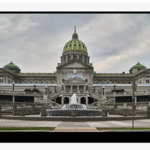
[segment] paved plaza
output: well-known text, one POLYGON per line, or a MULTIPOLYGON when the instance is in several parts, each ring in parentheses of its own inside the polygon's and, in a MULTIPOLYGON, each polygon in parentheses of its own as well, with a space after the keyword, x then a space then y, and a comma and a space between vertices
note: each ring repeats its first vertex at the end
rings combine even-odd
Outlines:
MULTIPOLYGON (((132 120, 114 121, 106 121, 84 122, 72 122, 54 121, 34 121, 18 120, 14 120, 0 119, 0 127, 50 127, 69 128, 69 127, 74 128, 87 128, 104 127, 132 127, 132 120)), ((134 122, 134 126, 137 127, 150 127, 150 121, 149 119, 146 119, 142 120, 135 120, 134 122)))

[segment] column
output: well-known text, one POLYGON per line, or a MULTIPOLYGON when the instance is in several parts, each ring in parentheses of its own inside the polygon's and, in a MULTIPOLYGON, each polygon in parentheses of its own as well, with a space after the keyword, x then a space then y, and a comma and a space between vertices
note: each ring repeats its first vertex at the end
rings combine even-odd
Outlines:
POLYGON ((64 94, 66 91, 66 86, 64 84, 64 94))
POLYGON ((79 59, 79 55, 77 55, 77 59, 79 59))
POLYGON ((77 91, 79 91, 79 85, 77 85, 77 91))
POLYGON ((92 72, 91 74, 91 81, 90 81, 92 85, 93 80, 92 77, 92 72))
POLYGON ((78 102, 76 103, 80 104, 80 97, 78 97, 78 102))
POLYGON ((61 97, 61 104, 64 105, 63 97, 61 97))
POLYGON ((71 102, 71 97, 69 97, 69 105, 71 102))
POLYGON ((73 54, 71 54, 71 59, 73 59, 73 54))
POLYGON ((72 84, 71 86, 71 92, 72 90, 72 84))
POLYGON ((84 85, 84 93, 86 90, 86 85, 84 85))
POLYGON ((88 97, 86 97, 86 107, 88 104, 88 97))
POLYGON ((13 94, 13 105, 15 102, 15 96, 13 94))
POLYGON ((86 63, 88 63, 88 56, 86 56, 86 63))
POLYGON ((84 62, 84 55, 82 55, 82 62, 84 62))
POLYGON ((135 103, 137 103, 137 96, 135 96, 135 103))
POLYGON ((68 62, 68 55, 66 55, 66 62, 68 62))

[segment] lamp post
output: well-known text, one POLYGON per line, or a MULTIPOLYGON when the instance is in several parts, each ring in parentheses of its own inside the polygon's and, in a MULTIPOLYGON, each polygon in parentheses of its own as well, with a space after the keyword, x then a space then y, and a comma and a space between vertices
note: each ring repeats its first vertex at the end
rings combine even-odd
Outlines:
POLYGON ((104 91, 105 87, 104 86, 102 87, 103 91, 103 95, 104 95, 104 91))
POLYGON ((15 102, 14 90, 14 87, 15 83, 13 82, 12 81, 13 89, 13 106, 15 102))
POLYGON ((36 89, 36 85, 34 85, 34 91, 36 89))
POLYGON ((47 95, 47 86, 45 86, 45 95, 47 95))
POLYGON ((116 85, 114 83, 113 87, 114 85, 114 91, 115 93, 115 89, 116 85))
POLYGON ((13 93, 14 91, 14 87, 15 83, 13 82, 12 81, 13 89, 13 93))
POLYGON ((135 94, 135 80, 133 76, 132 90, 133 91, 132 102, 132 128, 134 128, 134 108, 135 94))
POLYGON ((64 84, 62 82, 62 92, 64 90, 63 87, 64 84))

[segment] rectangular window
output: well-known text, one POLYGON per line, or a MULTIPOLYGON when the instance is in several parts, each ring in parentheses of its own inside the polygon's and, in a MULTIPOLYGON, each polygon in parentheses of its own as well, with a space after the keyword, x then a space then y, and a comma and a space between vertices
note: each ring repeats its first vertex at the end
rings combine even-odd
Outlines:
POLYGON ((146 83, 149 83, 149 80, 146 80, 146 83))
POLYGON ((109 84, 109 82, 106 83, 109 84))

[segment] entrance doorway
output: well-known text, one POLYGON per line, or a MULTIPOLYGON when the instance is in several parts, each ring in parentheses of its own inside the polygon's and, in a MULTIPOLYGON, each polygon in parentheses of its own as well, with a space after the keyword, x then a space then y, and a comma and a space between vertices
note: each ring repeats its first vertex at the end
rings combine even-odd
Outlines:
POLYGON ((83 97, 81 99, 81 104, 86 104, 86 99, 87 98, 83 97))
POLYGON ((69 99, 70 98, 66 97, 64 99, 64 104, 69 104, 69 99))
POLYGON ((57 98, 56 99, 56 103, 61 104, 61 97, 57 98))
POLYGON ((90 97, 88 97, 88 104, 94 103, 94 99, 90 97))

